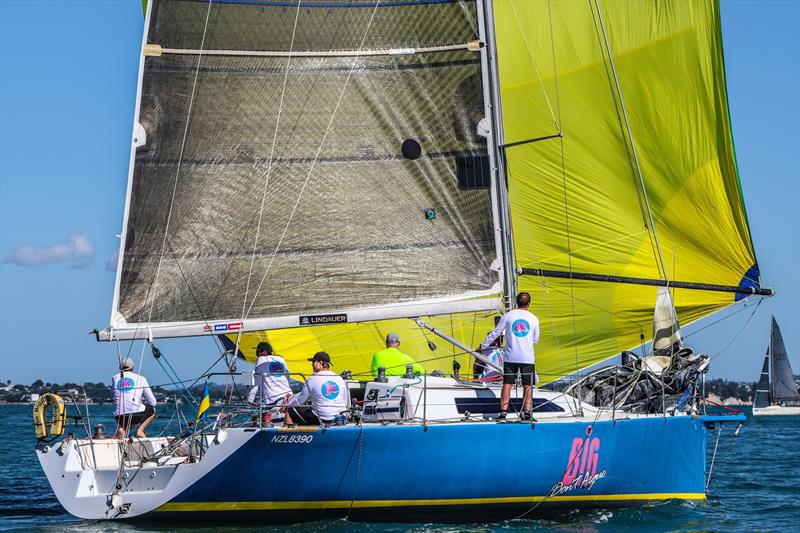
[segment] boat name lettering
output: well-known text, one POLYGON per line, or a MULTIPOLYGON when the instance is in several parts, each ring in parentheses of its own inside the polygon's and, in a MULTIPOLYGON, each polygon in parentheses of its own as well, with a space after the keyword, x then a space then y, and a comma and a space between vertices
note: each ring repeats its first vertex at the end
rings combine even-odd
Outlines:
POLYGON ((548 496, 555 496, 578 489, 590 490, 595 483, 606 476, 607 470, 605 469, 598 471, 600 444, 600 437, 591 437, 591 429, 587 428, 587 437, 577 437, 573 440, 568 461, 562 479, 553 485, 548 496))
POLYGON ((313 435, 292 435, 281 434, 277 435, 274 435, 270 442, 275 443, 291 443, 306 444, 310 443, 313 439, 313 435))
POLYGON ((324 324, 347 323, 347 314, 343 313, 339 313, 337 314, 314 315, 302 316, 299 317, 301 327, 302 325, 319 325, 324 324))

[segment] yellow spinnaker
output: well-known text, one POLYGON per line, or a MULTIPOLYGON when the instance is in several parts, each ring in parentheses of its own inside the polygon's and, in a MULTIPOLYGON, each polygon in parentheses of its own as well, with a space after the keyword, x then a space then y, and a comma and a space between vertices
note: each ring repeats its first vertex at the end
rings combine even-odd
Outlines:
MULTIPOLYGON (((349 368, 357 378, 369 376, 371 359, 374 353, 385 348, 385 338, 388 333, 397 333, 401 339, 400 349, 422 364, 428 372, 438 369, 450 374, 453 358, 460 362, 463 374, 470 373, 471 356, 464 355, 460 350, 426 330, 425 334, 410 318, 363 323, 341 324, 241 334, 240 351, 248 361, 255 362, 255 348, 258 342, 266 340, 272 344, 275 351, 286 359, 290 372, 311 373, 311 364, 306 360, 318 351, 325 351, 330 354, 334 368, 338 373, 349 368), (427 345, 428 338, 436 344, 436 351, 431 351, 427 345)), ((494 326, 494 313, 480 313, 431 317, 423 317, 428 323, 472 347, 476 347, 494 326)), ((237 334, 226 335, 226 343, 230 348, 236 342, 237 334)))
MULTIPOLYGON (((505 144, 518 143, 563 132, 563 136, 506 148, 516 265, 534 268, 658 279, 662 277, 645 202, 649 201, 668 279, 740 286, 746 276, 758 284, 758 273, 739 184, 728 112, 718 4, 706 1, 666 2, 618 1, 562 2, 499 0, 494 2, 505 144), (642 179, 633 162, 633 147, 638 155, 642 179), (629 135, 622 106, 630 123, 629 135)), ((532 292, 534 310, 541 319, 542 340, 537 348, 537 369, 544 373, 567 374, 651 339, 656 287, 522 277, 519 288, 532 292)), ((674 299, 682 325, 734 303, 734 294, 676 289, 674 299)))

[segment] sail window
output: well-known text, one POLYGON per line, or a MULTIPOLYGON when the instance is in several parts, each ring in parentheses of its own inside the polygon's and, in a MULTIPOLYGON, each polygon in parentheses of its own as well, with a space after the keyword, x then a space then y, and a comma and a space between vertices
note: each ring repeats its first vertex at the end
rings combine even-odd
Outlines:
POLYGON ((466 156, 458 157, 456 161, 456 171, 459 190, 487 189, 490 187, 490 169, 488 156, 482 155, 480 156, 466 156))

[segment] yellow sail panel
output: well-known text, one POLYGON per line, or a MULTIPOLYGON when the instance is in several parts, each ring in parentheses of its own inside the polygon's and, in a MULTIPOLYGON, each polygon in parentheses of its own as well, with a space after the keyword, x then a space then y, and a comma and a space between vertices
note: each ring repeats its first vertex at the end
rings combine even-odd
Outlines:
MULTIPOLYGON (((460 363, 464 374, 470 373, 472 358, 427 330, 423 330, 411 319, 400 319, 365 323, 353 323, 248 333, 241 334, 240 351, 250 363, 255 362, 255 348, 259 342, 266 340, 272 344, 275 352, 285 358, 291 372, 310 372, 310 365, 307 360, 317 351, 325 351, 329 353, 336 371, 351 370, 356 378, 364 378, 370 375, 370 365, 373 354, 385 348, 385 338, 388 333, 397 333, 401 339, 400 350, 409 355, 422 365, 429 372, 438 369, 450 374, 454 358, 460 363), (436 345, 436 351, 429 350, 428 339, 436 345)), ((440 330, 472 347, 477 347, 494 325, 494 313, 479 313, 475 314, 424 317, 425 321, 440 330)), ((233 347, 238 339, 236 334, 225 335, 226 345, 233 347)))
MULTIPOLYGON (((561 2, 497 0, 494 4, 505 144, 506 155, 516 266, 554 270, 727 285, 758 284, 758 271, 739 185, 727 105, 718 5, 714 2, 561 2), (560 132, 564 137, 531 141, 560 132)), ((566 374, 641 343, 640 332, 650 341, 656 287, 523 277, 519 287, 533 291, 535 310, 541 315, 551 314, 551 333, 542 315, 542 344, 537 350, 537 368, 566 374), (573 352, 569 365, 561 352, 565 337, 573 352), (560 345, 548 336, 558 330, 560 345)), ((674 298, 680 321, 684 325, 734 302, 735 294, 677 290, 674 298)))

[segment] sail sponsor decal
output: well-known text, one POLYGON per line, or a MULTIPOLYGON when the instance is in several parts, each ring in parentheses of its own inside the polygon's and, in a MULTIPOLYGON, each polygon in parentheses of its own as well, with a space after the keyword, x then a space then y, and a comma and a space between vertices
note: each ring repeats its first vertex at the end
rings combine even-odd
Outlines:
POLYGON ((592 425, 586 427, 586 437, 574 437, 562 479, 551 487, 549 496, 556 496, 579 489, 591 490, 595 483, 606 476, 607 469, 598 470, 598 465, 600 458, 600 437, 592 437, 592 425))
POLYGON ((203 333, 218 333, 225 332, 240 331, 243 326, 243 322, 224 322, 226 323, 210 324, 205 324, 203 327, 203 333))
POLYGON ((343 323, 347 322, 347 313, 336 313, 332 314, 299 316, 300 326, 320 325, 343 323))

